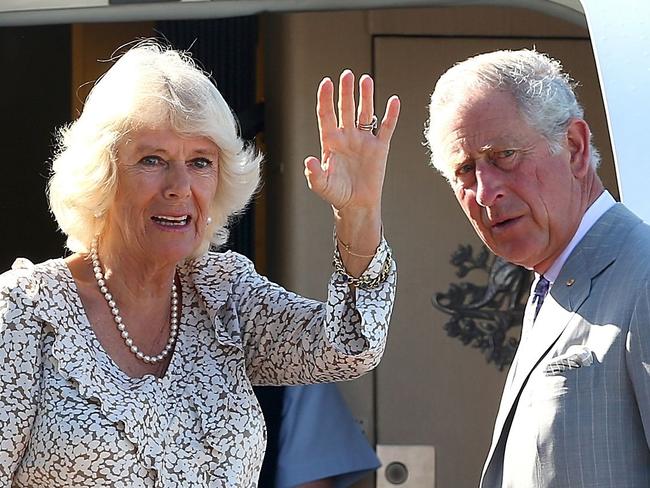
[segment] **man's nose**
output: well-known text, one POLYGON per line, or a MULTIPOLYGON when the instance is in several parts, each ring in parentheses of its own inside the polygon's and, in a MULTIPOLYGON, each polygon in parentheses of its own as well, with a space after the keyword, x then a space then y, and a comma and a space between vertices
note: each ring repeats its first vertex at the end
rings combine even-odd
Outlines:
POLYGON ((476 181, 476 200, 479 205, 483 207, 489 207, 495 204, 496 201, 503 196, 503 192, 502 179, 497 168, 487 162, 483 164, 478 164, 475 171, 476 181))
POLYGON ((174 199, 177 198, 187 198, 191 193, 190 175, 186 166, 185 163, 172 163, 167 171, 166 186, 164 191, 165 197, 174 199))

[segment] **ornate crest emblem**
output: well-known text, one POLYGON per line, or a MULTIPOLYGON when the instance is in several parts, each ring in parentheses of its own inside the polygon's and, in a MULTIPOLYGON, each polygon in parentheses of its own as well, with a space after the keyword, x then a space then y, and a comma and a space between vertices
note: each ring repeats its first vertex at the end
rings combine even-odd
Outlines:
POLYGON ((459 245, 459 249, 452 254, 451 262, 457 269, 456 275, 460 278, 465 278, 470 272, 479 271, 487 274, 487 285, 481 286, 470 282, 452 283, 446 293, 436 293, 432 299, 433 306, 451 316, 444 327, 450 337, 455 337, 464 344, 478 349, 484 353, 488 363, 493 363, 501 370, 511 364, 519 342, 520 331, 528 293, 532 279, 532 273, 521 267, 512 264, 492 254, 483 246, 475 257, 472 245, 459 245))

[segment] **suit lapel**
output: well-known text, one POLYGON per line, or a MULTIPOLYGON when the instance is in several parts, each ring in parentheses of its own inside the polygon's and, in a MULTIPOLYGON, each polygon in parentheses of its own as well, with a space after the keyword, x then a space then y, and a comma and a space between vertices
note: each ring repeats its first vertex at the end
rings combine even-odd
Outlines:
MULTIPOLYGON (((506 442, 502 439, 510 428, 506 424, 512 411, 516 404, 523 388, 531 373, 562 333, 573 316, 574 312, 567 311, 549 294, 545 301, 544 305, 533 326, 522 340, 518 349, 507 379, 495 424, 495 429, 492 444, 484 470, 484 475, 488 467, 495 450, 500 442, 506 442)), ((581 287, 580 294, 583 295, 580 301, 575 300, 578 307, 587 297, 590 289, 590 280, 584 280, 585 286, 581 287)))
POLYGON ((483 471, 483 479, 493 463, 493 456, 500 443, 504 443, 509 429, 508 420, 531 373, 555 343, 589 295, 593 280, 615 261, 624 235, 635 225, 641 223, 639 219, 622 205, 617 204, 605 213, 592 227, 570 255, 553 285, 532 328, 527 328, 526 336, 522 339, 509 373, 495 424, 495 429, 490 450, 483 471))

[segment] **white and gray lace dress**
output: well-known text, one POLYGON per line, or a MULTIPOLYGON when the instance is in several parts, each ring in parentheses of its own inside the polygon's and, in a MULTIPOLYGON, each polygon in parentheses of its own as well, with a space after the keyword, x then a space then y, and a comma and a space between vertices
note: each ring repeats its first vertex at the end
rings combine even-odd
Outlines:
MULTIPOLYGON (((36 265, 24 264, 0 276, 0 487, 58 488, 63 487, 256 487, 265 446, 265 430, 262 414, 250 384, 288 384, 344 380, 357 377, 377 365, 383 352, 395 291, 396 274, 394 262, 387 280, 376 289, 350 291, 344 276, 334 272, 329 284, 327 304, 297 296, 257 274, 251 262, 236 253, 209 253, 178 268, 184 298, 178 340, 168 370, 162 379, 149 375, 139 379, 130 378, 121 371, 102 348, 91 327, 68 267, 61 258, 36 265)), ((378 276, 389 250, 384 240, 365 274, 378 276)))

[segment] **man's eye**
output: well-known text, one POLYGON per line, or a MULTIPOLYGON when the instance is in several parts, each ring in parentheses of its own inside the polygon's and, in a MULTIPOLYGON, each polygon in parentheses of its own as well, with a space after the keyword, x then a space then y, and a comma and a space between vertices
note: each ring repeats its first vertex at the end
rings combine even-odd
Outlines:
POLYGON ((466 163, 456 168, 454 175, 454 180, 455 184, 464 187, 468 187, 473 184, 474 178, 475 165, 472 161, 472 163, 466 163))
POLYGON ((196 158, 190 161, 190 162, 195 168, 199 169, 203 169, 209 167, 213 165, 212 161, 206 158, 196 158))
POLYGON ((515 155, 516 151, 513 149, 509 149, 501 151, 500 151, 496 153, 496 157, 499 159, 506 159, 511 157, 515 155))
POLYGON ((456 175, 465 175, 471 173, 474 169, 474 164, 466 163, 468 164, 463 164, 462 166, 458 167, 456 171, 456 175))
POLYGON ((141 165, 148 166, 155 166, 161 163, 163 159, 157 156, 150 155, 144 157, 139 161, 141 165))

